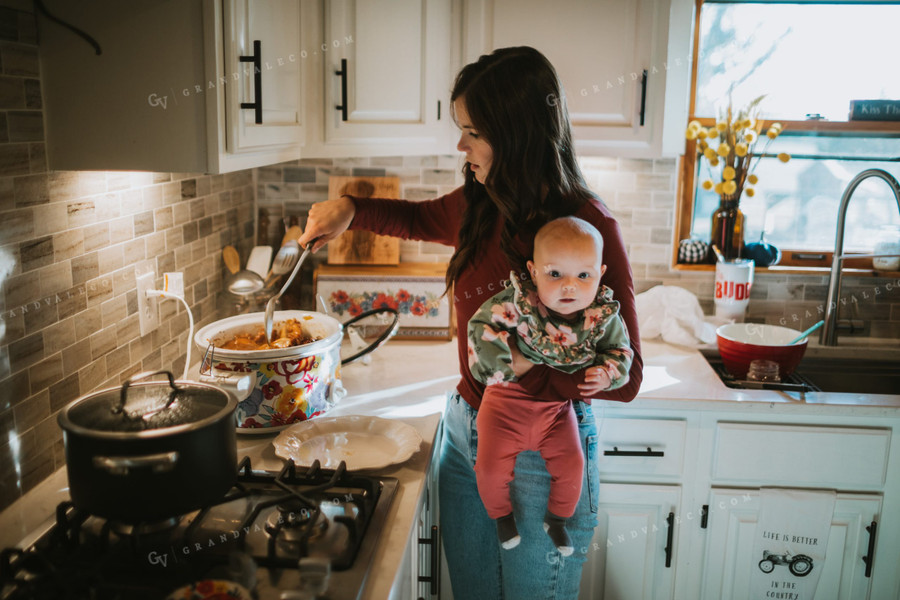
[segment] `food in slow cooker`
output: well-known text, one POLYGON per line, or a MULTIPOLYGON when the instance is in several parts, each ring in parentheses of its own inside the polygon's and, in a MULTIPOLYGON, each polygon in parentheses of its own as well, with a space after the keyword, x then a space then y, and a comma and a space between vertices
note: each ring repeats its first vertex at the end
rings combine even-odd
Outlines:
POLYGON ((277 336, 270 346, 267 342, 264 327, 260 326, 255 330, 245 333, 239 333, 235 335, 220 347, 224 349, 245 351, 250 350, 264 350, 274 348, 284 348, 302 345, 319 340, 321 337, 314 336, 304 331, 298 319, 289 319, 276 324, 273 330, 273 336, 277 336))

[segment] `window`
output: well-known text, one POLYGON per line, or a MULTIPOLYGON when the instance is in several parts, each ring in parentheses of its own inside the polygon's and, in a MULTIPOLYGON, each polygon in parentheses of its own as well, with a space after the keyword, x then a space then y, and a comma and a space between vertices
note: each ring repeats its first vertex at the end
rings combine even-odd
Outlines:
MULTIPOLYGON (((775 120, 784 124, 784 132, 768 148, 754 170, 760 180, 754 198, 743 197, 740 206, 745 215, 745 242, 757 241, 765 231, 766 240, 783 250, 782 265, 815 267, 830 266, 840 198, 849 181, 864 168, 881 168, 900 179, 900 121, 848 120, 851 100, 900 100, 900 82, 895 62, 900 53, 900 37, 892 33, 900 19, 900 2, 856 3, 708 2, 699 1, 695 37, 695 67, 691 101, 691 117, 710 127, 731 96, 733 106, 741 107, 760 95, 764 127, 775 120), (775 156, 782 151, 793 155, 786 165, 775 156)), ((900 226, 900 210, 886 183, 873 177, 862 184, 854 193, 847 216, 845 251, 870 253, 879 233, 900 226)), ((698 161, 695 141, 686 143, 679 202, 678 238, 709 239, 710 216, 719 203, 718 195, 699 186, 707 178, 705 161, 698 161)))

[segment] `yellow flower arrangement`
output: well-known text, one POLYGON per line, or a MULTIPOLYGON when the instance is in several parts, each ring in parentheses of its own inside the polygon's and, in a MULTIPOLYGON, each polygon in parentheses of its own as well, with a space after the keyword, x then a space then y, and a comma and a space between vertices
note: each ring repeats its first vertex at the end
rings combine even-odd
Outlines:
MULTIPOLYGON (((755 189, 746 185, 757 185, 758 177, 751 172, 774 139, 782 132, 782 124, 772 123, 763 134, 762 130, 763 122, 757 118, 758 112, 758 105, 763 95, 735 113, 730 102, 724 113, 720 115, 713 127, 705 128, 696 120, 689 121, 685 136, 689 140, 697 140, 698 150, 706 160, 709 176, 700 185, 705 190, 713 190, 720 196, 737 199, 744 193, 751 198, 755 193, 755 189), (761 152, 755 152, 756 145, 763 137, 767 141, 761 152)), ((786 153, 781 153, 776 156, 782 162, 787 163, 791 157, 786 153)))

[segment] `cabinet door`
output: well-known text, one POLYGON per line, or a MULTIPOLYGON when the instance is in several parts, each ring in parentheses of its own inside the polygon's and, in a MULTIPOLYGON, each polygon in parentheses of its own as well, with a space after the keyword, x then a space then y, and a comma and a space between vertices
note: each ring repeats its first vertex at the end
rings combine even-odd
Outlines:
POLYGON ((226 120, 226 148, 229 153, 240 153, 278 145, 299 145, 302 137, 302 107, 301 68, 304 63, 301 42, 300 3, 296 0, 224 0, 224 45, 226 120), (261 110, 241 107, 259 103, 261 110))
MULTIPOLYGON (((471 3, 483 9, 480 19, 484 24, 484 41, 487 50, 508 46, 529 45, 541 51, 555 66, 564 88, 577 148, 581 154, 613 152, 619 155, 651 154, 658 150, 661 138, 663 109, 665 98, 665 78, 668 29, 668 0, 555 0, 486 0, 471 3)), ((686 73, 689 65, 685 63, 682 67, 686 73)), ((470 20, 469 25, 478 26, 470 20)))
POLYGON ((681 494, 681 486, 632 484, 601 484, 598 523, 584 569, 579 600, 641 600, 673 598, 675 547, 678 534, 674 517, 678 512, 681 494), (667 554, 671 562, 667 567, 667 554))
POLYGON ((397 153, 448 152, 453 149, 449 119, 451 4, 450 0, 327 0, 324 9, 325 36, 320 46, 324 60, 324 146, 335 152, 397 153))
MULTIPOLYGON (((759 507, 759 491, 717 488, 711 491, 709 507, 706 555, 702 578, 702 598, 713 600, 724 598, 739 600, 749 598, 750 576, 760 559, 753 554, 759 507)), ((869 580, 865 575, 865 565, 862 559, 868 552, 869 534, 865 528, 880 514, 881 497, 876 495, 838 494, 822 572, 816 591, 815 600, 861 600, 869 597, 869 580)))
POLYGON ((418 535, 416 542, 417 551, 415 561, 416 567, 413 573, 413 588, 416 592, 416 598, 440 599, 440 580, 441 548, 438 511, 438 463, 442 441, 443 425, 439 425, 432 452, 430 468, 425 477, 424 497, 417 518, 416 526, 418 535))

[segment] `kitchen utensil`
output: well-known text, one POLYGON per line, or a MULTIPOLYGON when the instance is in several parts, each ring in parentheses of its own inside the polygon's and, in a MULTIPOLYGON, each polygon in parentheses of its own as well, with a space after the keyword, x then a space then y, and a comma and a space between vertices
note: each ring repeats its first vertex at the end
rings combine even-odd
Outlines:
POLYGON ((272 256, 272 248, 269 246, 257 246, 252 249, 247 262, 247 269, 256 273, 261 277, 265 278, 269 270, 272 256))
POLYGON ((711 244, 710 248, 711 247, 716 257, 718 262, 725 262, 725 257, 717 246, 716 244, 711 244))
POLYGON ((73 504, 89 513, 127 523, 157 520, 182 515, 219 499, 231 488, 236 476, 236 443, 234 417, 237 401, 222 389, 203 383, 175 380, 169 371, 136 374, 120 387, 110 388, 81 397, 63 408, 57 420, 63 431, 69 489, 73 504), (168 381, 141 381, 158 374, 167 374, 168 381))
POLYGON ((292 240, 297 241, 302 234, 303 230, 297 225, 288 227, 282 239, 281 244, 283 246, 292 240))
POLYGON ((824 325, 824 320, 821 320, 803 332, 790 342, 788 344, 795 344, 799 342, 824 325))
POLYGON ((395 310, 384 308, 364 312, 342 324, 332 317, 317 312, 299 311, 279 311, 275 316, 277 323, 292 318, 302 323, 304 332, 318 339, 310 343, 291 347, 260 350, 231 350, 220 348, 237 334, 257 331, 264 315, 260 312, 233 316, 210 324, 200 329, 194 336, 194 342, 205 351, 212 345, 210 362, 216 374, 249 374, 255 377, 255 384, 247 397, 240 397, 236 413, 237 427, 243 433, 271 432, 324 413, 331 408, 341 395, 340 368, 374 350, 387 341, 396 331, 399 325, 399 314, 395 310), (391 317, 380 335, 375 338, 366 349, 342 360, 340 352, 344 329, 380 314, 391 317))
POLYGON ((232 275, 237 274, 240 269, 240 258, 236 249, 232 245, 227 245, 223 250, 223 259, 227 268, 232 275))
POLYGON ((280 297, 284 294, 292 282, 306 258, 310 254, 311 250, 318 238, 310 242, 304 250, 280 291, 269 299, 266 305, 264 316, 264 329, 267 342, 271 345, 274 340, 272 336, 274 311, 275 305, 280 297))
POLYGON ((289 272, 294 266, 300 254, 300 250, 299 245, 296 240, 291 239, 278 250, 266 279, 266 287, 273 285, 279 276, 289 272))
POLYGON ((233 294, 242 296, 252 294, 264 288, 265 282, 261 276, 255 272, 245 269, 243 269, 228 277, 225 284, 227 290, 233 294))
POLYGON ((721 326, 716 330, 718 348, 725 368, 738 380, 745 380, 751 361, 759 359, 770 360, 778 363, 781 376, 783 380, 794 371, 804 355, 807 345, 807 340, 803 339, 798 343, 791 343, 801 332, 790 328, 772 325, 749 323, 734 323, 721 326))
POLYGON ((375 469, 405 462, 420 448, 423 439, 416 429, 401 421, 361 415, 350 415, 338 417, 326 417, 298 423, 283 431, 273 441, 275 454, 298 465, 307 466, 318 460, 323 468, 335 470, 343 460, 348 470, 375 469))

